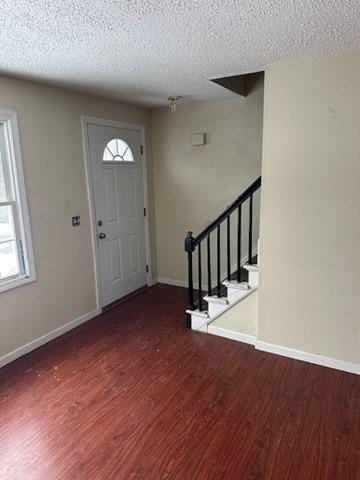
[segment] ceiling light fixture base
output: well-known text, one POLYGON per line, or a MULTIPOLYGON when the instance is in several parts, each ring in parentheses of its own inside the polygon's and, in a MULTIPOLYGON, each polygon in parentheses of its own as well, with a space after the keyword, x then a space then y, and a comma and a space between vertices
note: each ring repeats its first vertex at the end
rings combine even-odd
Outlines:
POLYGON ((182 98, 179 96, 175 96, 169 96, 168 99, 170 103, 170 109, 172 113, 175 113, 177 108, 177 102, 182 98))

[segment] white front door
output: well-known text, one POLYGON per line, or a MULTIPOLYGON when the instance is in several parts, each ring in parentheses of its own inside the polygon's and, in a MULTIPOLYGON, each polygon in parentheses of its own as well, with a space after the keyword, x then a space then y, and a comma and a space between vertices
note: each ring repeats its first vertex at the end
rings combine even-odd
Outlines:
POLYGON ((144 198, 141 147, 141 131, 94 124, 87 124, 87 131, 95 207, 95 211, 101 282, 101 290, 102 306, 107 305, 146 285, 147 281, 146 268, 146 252, 144 210, 144 198))

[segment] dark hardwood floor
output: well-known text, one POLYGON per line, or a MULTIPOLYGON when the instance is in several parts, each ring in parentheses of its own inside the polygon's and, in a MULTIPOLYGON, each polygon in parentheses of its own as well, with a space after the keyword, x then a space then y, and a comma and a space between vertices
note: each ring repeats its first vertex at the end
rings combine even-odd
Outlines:
POLYGON ((212 336, 190 332, 185 329, 184 312, 187 292, 183 289, 159 285, 0 370, 0 478, 8 480, 256 480, 360 480, 360 377, 256 351, 251 346, 212 336))

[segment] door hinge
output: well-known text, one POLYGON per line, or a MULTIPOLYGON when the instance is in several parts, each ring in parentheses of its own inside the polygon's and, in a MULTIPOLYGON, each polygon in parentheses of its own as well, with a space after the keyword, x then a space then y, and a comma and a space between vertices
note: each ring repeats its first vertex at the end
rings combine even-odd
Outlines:
POLYGON ((145 207, 144 209, 144 217, 146 217, 147 213, 147 211, 145 207))
POLYGON ((143 145, 140 146, 141 154, 142 156, 144 152, 144 150, 143 145))
POLYGON ((146 267, 146 273, 149 273, 149 268, 147 264, 146 267))

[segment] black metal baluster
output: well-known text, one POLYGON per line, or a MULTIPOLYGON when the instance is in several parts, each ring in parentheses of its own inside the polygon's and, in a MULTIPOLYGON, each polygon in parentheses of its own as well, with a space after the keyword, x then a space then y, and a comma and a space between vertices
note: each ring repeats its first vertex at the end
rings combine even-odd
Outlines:
POLYGON ((220 253, 221 246, 220 248, 221 243, 220 230, 220 225, 218 225, 217 228, 217 294, 220 298, 221 294, 221 251, 220 253))
POLYGON ((230 248, 231 250, 230 233, 230 214, 227 218, 227 279, 230 280, 231 278, 231 255, 230 248))
POLYGON ((252 263, 252 244, 253 216, 253 196, 252 193, 250 197, 249 208, 249 236, 248 255, 248 264, 251 265, 252 263))
POLYGON ((202 311, 203 309, 202 287, 202 278, 201 259, 201 241, 198 246, 198 290, 199 306, 199 310, 202 311))
POLYGON ((240 204, 238 208, 238 216, 237 237, 237 282, 240 283, 241 279, 241 245, 242 225, 242 205, 240 204))
POLYGON ((207 237, 207 264, 208 282, 208 294, 210 297, 212 288, 211 285, 211 258, 210 239, 210 233, 207 237))
POLYGON ((195 308, 194 302, 193 283, 193 273, 192 254, 194 250, 192 232, 188 232, 187 236, 185 240, 185 251, 187 252, 188 256, 188 297, 189 309, 194 310, 195 308))

